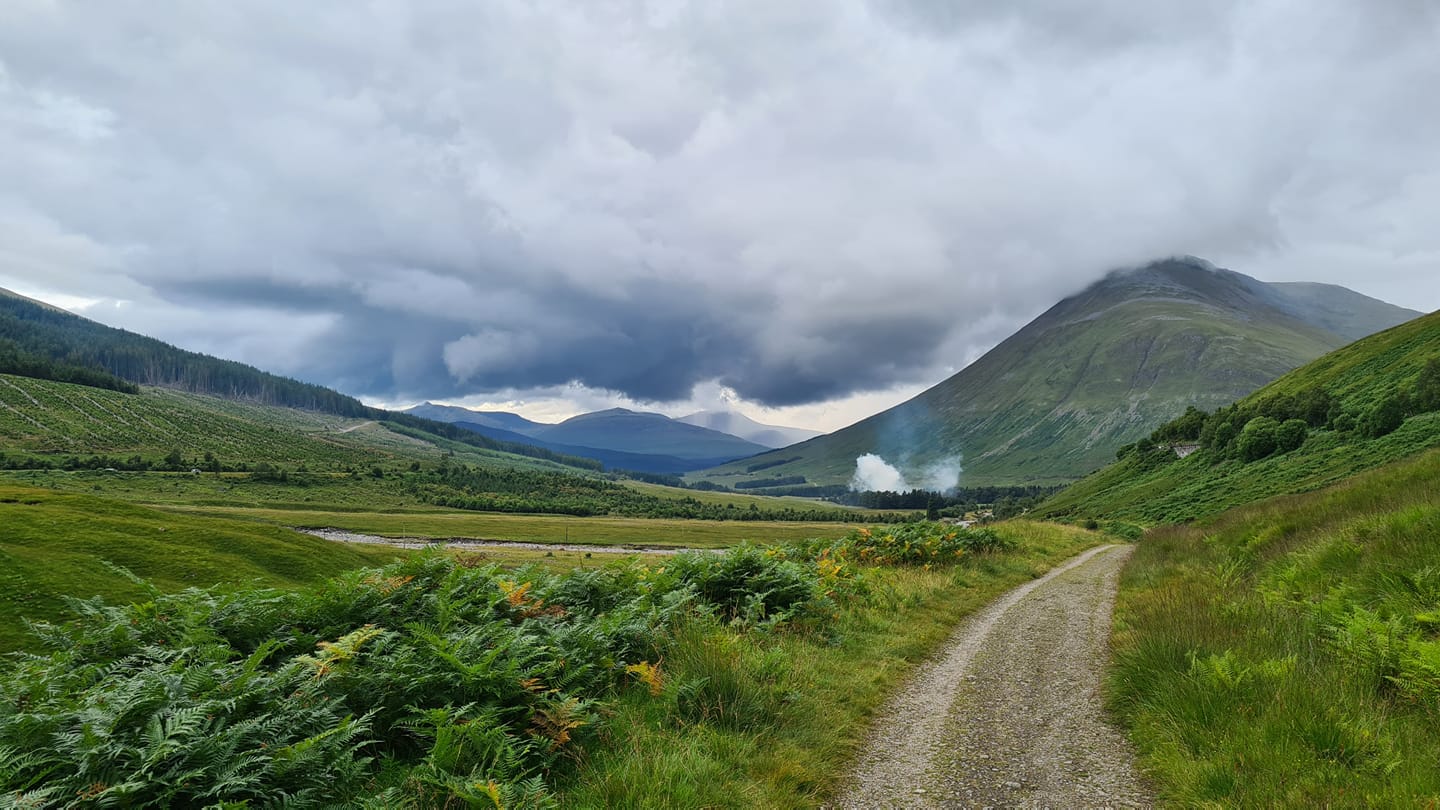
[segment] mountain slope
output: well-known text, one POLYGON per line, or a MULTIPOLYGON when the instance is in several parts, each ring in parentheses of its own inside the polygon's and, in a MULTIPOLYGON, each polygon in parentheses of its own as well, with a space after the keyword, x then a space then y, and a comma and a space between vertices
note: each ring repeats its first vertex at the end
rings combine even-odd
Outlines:
POLYGON ((823 435, 821 431, 763 424, 735 411, 702 411, 679 417, 674 420, 729 434, 769 448, 776 449, 823 435))
POLYGON ((306 466, 312 470, 368 469, 373 466, 437 460, 448 450, 473 463, 482 461, 497 465, 558 470, 579 466, 592 471, 600 466, 591 461, 568 457, 539 448, 501 442, 446 424, 375 410, 367 420, 160 388, 142 388, 137 395, 41 379, 0 374, 0 464, 8 457, 47 457, 57 462, 68 456, 137 456, 154 463, 177 449, 189 465, 206 466, 200 459, 208 452, 223 465, 264 463, 306 466))
POLYGON ((509 443, 522 443, 558 454, 589 459, 600 462, 606 470, 621 470, 635 472, 675 475, 699 469, 718 462, 714 459, 688 459, 668 455, 637 453, 549 442, 536 438, 485 424, 460 421, 451 424, 498 441, 509 443))
POLYGON ((1420 313, 1362 295, 1346 288, 1335 285, 1304 282, 1284 282, 1269 284, 1286 300, 1285 307, 1303 320, 1352 340, 1357 340, 1413 318, 1420 313))
MULTIPOLYGON (((812 484, 848 483, 862 454, 877 453, 909 474, 962 455, 966 485, 1049 484, 1070 482, 1112 460, 1118 447, 1145 435, 1192 405, 1207 409, 1226 404, 1290 370, 1350 341, 1324 324, 1353 331, 1385 315, 1385 304, 1367 305, 1366 316, 1348 319, 1333 315, 1338 296, 1309 289, 1285 290, 1195 259, 1173 259, 1110 275, 1078 294, 1060 302, 960 372, 903 404, 837 432, 750 460, 747 464, 794 459, 763 470, 766 476, 805 477, 812 484)), ((730 464, 691 476, 729 485, 750 477, 743 464, 730 464)))
POLYGON ((467 423, 494 428, 508 432, 514 436, 524 437, 548 426, 543 423, 535 422, 517 414, 500 411, 479 411, 457 406, 450 406, 426 402, 407 409, 401 412, 440 422, 455 423, 467 423))
POLYGON ((324 387, 267 373, 241 363, 180 349, 155 339, 104 325, 0 288, 0 344, 8 342, 19 352, 72 366, 98 370, 133 383, 170 388, 240 400, 319 411, 344 416, 368 416, 372 410, 357 400, 324 387))
POLYGON ((619 408, 579 415, 559 424, 538 423, 509 412, 471 410, 463 407, 439 405, 427 402, 405 410, 405 414, 443 421, 501 442, 527 445, 558 453, 601 461, 607 468, 651 473, 674 474, 688 472, 764 451, 771 446, 746 441, 735 435, 652 413, 640 413, 619 408))
POLYGON ((627 452, 671 456, 688 459, 731 459, 749 456, 769 449, 725 433, 673 420, 660 414, 637 412, 622 408, 613 409, 578 415, 555 425, 547 426, 536 431, 532 435, 547 442, 627 452))
POLYGON ((1306 392, 1319 388, 1333 399, 1327 427, 1310 431, 1299 448, 1248 461, 1209 445, 1181 460, 1162 452, 1133 453, 1062 490, 1040 507, 1040 514, 1051 517, 1117 518, 1152 523, 1169 523, 1201 518, 1219 511, 1270 496, 1309 491, 1440 444, 1440 412, 1433 409, 1434 402, 1411 395, 1410 416, 1382 436, 1365 435, 1358 423, 1382 401, 1399 392, 1414 392, 1428 363, 1440 363, 1440 313, 1432 313, 1349 345, 1291 372, 1235 403, 1237 429, 1257 414, 1273 413, 1276 404, 1303 398, 1306 392))

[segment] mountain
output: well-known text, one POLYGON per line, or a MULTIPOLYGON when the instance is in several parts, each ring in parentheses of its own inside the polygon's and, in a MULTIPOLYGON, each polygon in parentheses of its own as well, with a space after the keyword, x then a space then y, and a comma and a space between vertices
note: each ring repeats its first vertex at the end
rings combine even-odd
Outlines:
POLYGON ((1227 404, 1296 367, 1349 342, 1353 334, 1378 325, 1393 325, 1419 314, 1328 285, 1273 285, 1187 257, 1112 273, 1074 296, 1064 299, 957 374, 904 403, 845 429, 751 459, 691 475, 727 485, 755 477, 746 467, 763 469, 764 476, 824 485, 849 483, 863 454, 877 454, 914 478, 958 462, 966 485, 1067 484, 1113 460, 1115 451, 1193 406, 1208 409, 1227 404))
POLYGON ((719 431, 677 420, 655 413, 644 413, 618 408, 578 415, 558 424, 538 423, 508 412, 477 410, 427 403, 409 408, 403 413, 449 423, 500 442, 529 445, 559 454, 599 460, 608 468, 651 473, 674 474, 688 472, 763 452, 770 447, 719 431))
POLYGON ((638 412, 622 408, 582 414, 535 432, 533 436, 547 442, 637 453, 672 456, 688 459, 733 459, 754 455, 770 448, 724 433, 674 420, 661 414, 638 412))
MULTIPOLYGON (((184 400, 184 405, 199 404, 202 410, 226 412, 226 407, 202 401, 210 398, 283 410, 261 421, 306 423, 315 414, 375 420, 399 439, 420 437, 421 442, 451 441, 499 454, 490 456, 527 465, 519 456, 590 470, 600 467, 588 458, 568 457, 525 443, 500 442, 443 422, 367 406, 354 398, 325 387, 274 375, 244 364, 183 350, 149 337, 110 327, 0 288, 0 375, 15 374, 16 378, 71 383, 96 391, 108 390, 139 399, 117 401, 146 411, 161 407, 161 417, 141 421, 147 426, 164 424, 163 407, 176 406, 181 400, 141 389, 140 385, 199 395, 201 400, 184 400)), ((22 427, 11 438, 20 440, 10 447, 57 452, 70 446, 82 448, 91 438, 100 439, 105 450, 122 450, 132 438, 125 431, 136 426, 117 418, 115 425, 87 410, 69 407, 78 399, 91 404, 103 394, 61 394, 67 387, 50 388, 64 405, 54 413, 61 418, 84 417, 57 430, 12 405, 5 410, 41 431, 38 435, 22 427)), ((166 431, 145 429, 146 450, 165 445, 166 431)), ((176 427, 170 446, 193 443, 190 428, 176 427)), ((41 405, 28 393, 21 401, 25 407, 41 405)), ((246 433, 247 426, 231 424, 222 430, 246 433)), ((200 435, 202 444, 227 434, 200 435)), ((25 394, 14 382, 6 382, 5 388, 25 394)))
POLYGON ((498 441, 456 426, 375 409, 364 417, 354 418, 147 386, 134 394, 37 378, 0 374, 0 466, 24 466, 27 458, 63 465, 70 459, 84 468, 121 466, 140 459, 163 470, 162 459, 178 450, 186 462, 179 469, 209 466, 205 454, 226 467, 263 462, 327 472, 435 461, 448 452, 470 464, 480 463, 519 468, 598 472, 601 466, 591 459, 574 457, 524 443, 498 441))
POLYGON ((1125 519, 1146 523, 1172 523, 1205 518, 1220 511, 1276 495, 1304 492, 1335 483, 1361 472, 1440 445, 1440 315, 1439 311, 1352 343, 1289 373, 1201 421, 1187 418, 1158 429, 1159 446, 1128 450, 1122 458, 1065 489, 1040 506, 1040 515, 1059 518, 1125 519), (1262 454, 1241 445, 1251 421, 1263 418, 1281 422, 1292 417, 1311 420, 1298 445, 1262 454), (1199 449, 1181 460, 1165 446, 1170 443, 1199 444, 1199 449), (1378 415, 1393 405, 1390 423, 1381 426, 1378 415))
POLYGON ((669 455, 637 453, 549 442, 485 424, 461 421, 452 424, 506 444, 521 443, 568 457, 580 457, 600 462, 605 469, 669 475, 675 475, 714 465, 730 459, 691 459, 669 455))
POLYGON ((479 411, 457 406, 442 405, 426 402, 403 411, 403 412, 431 420, 450 423, 467 423, 467 425, 481 425, 508 432, 518 437, 526 437, 549 426, 548 425, 530 420, 517 414, 501 411, 479 411))
POLYGON ((769 448, 780 448, 823 435, 821 431, 799 428, 767 425, 756 421, 740 413, 728 411, 703 411, 676 418, 676 421, 687 423, 729 434, 769 448))
POLYGON ((1420 313, 1368 297, 1337 285, 1303 282, 1281 282, 1268 285, 1286 300, 1282 306, 1308 323, 1314 324, 1352 340, 1357 340, 1413 318, 1420 313))

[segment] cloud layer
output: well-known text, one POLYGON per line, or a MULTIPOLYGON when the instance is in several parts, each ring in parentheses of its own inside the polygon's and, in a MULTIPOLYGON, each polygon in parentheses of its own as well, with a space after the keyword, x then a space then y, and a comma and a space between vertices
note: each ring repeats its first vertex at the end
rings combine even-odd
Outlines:
POLYGON ((1439 6, 1431 0, 1191 3, 1029 1, 1007 4, 908 0, 697 3, 354 2, 181 4, 162 14, 137 0, 90 4, 12 0, 0 19, 0 281, 96 299, 100 319, 377 399, 450 398, 581 385, 645 401, 684 400, 698 383, 716 383, 757 404, 789 406, 940 379, 1047 306, 1114 267, 1189 252, 1270 280, 1330 280, 1419 309, 1440 307, 1440 106, 1439 6))

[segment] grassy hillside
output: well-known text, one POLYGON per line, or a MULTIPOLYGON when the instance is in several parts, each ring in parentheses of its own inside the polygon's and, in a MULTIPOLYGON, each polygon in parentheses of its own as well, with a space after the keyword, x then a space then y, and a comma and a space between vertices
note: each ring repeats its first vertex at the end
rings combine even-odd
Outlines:
MULTIPOLYGON (((1331 329, 1359 329, 1329 308, 1300 303, 1273 287, 1236 273, 1177 260, 1113 276, 1056 305, 958 374, 897 407, 839 431, 791 447, 690 475, 728 485, 755 476, 746 468, 770 461, 783 462, 763 469, 764 476, 803 476, 812 484, 848 483, 859 455, 877 452, 912 478, 922 478, 925 466, 963 455, 965 485, 1067 483, 1112 461, 1116 449, 1145 435, 1193 405, 1207 409, 1227 404, 1290 370, 1350 341, 1348 336, 1331 329)), ((1389 313, 1389 325, 1415 314, 1365 298, 1381 310, 1365 309, 1367 320, 1389 313)))
MULTIPOLYGON (((1440 416, 1423 397, 1413 395, 1429 362, 1440 362, 1440 313, 1434 313, 1353 343, 1280 378, 1218 414, 1230 422, 1232 432, 1243 434, 1242 426, 1258 416, 1298 407, 1322 393, 1329 403, 1317 420, 1323 425, 1305 430, 1303 443, 1295 449, 1248 461, 1232 447, 1219 447, 1213 434, 1201 450, 1181 460, 1164 448, 1142 449, 1063 490, 1041 506, 1038 514, 1050 517, 1120 518, 1153 523, 1191 520, 1268 496, 1312 490, 1440 444, 1440 416), (1398 397, 1407 400, 1397 416, 1414 413, 1382 436, 1364 428, 1380 406, 1398 397)), ((1205 426, 1194 422, 1190 429, 1203 435, 1205 426)))
POLYGON ((0 453, 54 457, 137 456, 156 462, 178 449, 187 467, 208 469, 207 452, 224 465, 266 463, 331 470, 439 459, 443 452, 457 452, 473 462, 487 460, 536 469, 567 469, 564 465, 466 444, 402 424, 393 429, 372 419, 341 417, 314 411, 265 405, 159 388, 146 388, 136 395, 14 375, 0 375, 0 453))
POLYGON ((383 548, 344 546, 271 525, 214 517, 178 514, 101 498, 0 485, 0 651, 10 651, 28 643, 22 618, 57 620, 71 616, 61 597, 103 597, 114 602, 145 599, 148 590, 106 566, 106 562, 119 565, 165 591, 222 584, 291 587, 322 581, 344 570, 393 560, 404 552, 383 548))
POLYGON ((129 331, 112 328, 0 288, 0 350, 7 346, 26 356, 54 361, 65 366, 94 369, 132 383, 159 386, 269 404, 308 409, 346 416, 365 416, 373 410, 355 399, 324 387, 266 373, 244 364, 184 350, 129 331))
POLYGON ((1378 807, 1433 806, 1440 801, 1440 730, 1435 707, 1440 704, 1440 508, 1440 450, 1432 450, 1309 494, 1280 497, 1236 509, 1191 526, 1164 527, 1147 533, 1123 576, 1115 624, 1111 703, 1130 730, 1165 802, 1178 806, 1251 807, 1378 807))

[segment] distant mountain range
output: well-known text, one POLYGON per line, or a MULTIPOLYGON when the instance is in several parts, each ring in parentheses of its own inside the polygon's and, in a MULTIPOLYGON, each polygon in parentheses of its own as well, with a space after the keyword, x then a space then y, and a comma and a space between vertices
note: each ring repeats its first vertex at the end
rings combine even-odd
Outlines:
POLYGON ((857 458, 874 453, 912 478, 942 467, 962 468, 965 485, 1058 484, 1072 481, 1114 459, 1115 450, 1179 415, 1190 404, 1208 410, 1235 400, 1284 373, 1360 337, 1414 318, 1420 314, 1330 284, 1270 284, 1187 257, 1114 273, 1052 307, 962 371, 904 403, 844 429, 787 448, 689 476, 726 485, 769 478, 825 485, 849 483, 857 469, 857 458))
POLYGON ((679 419, 621 408, 582 414, 556 424, 538 423, 509 412, 473 410, 427 402, 404 411, 416 416, 448 422, 500 441, 526 443, 555 452, 600 460, 609 468, 668 474, 687 472, 758 454, 779 445, 760 443, 695 421, 725 425, 774 442, 783 442, 792 435, 798 441, 818 434, 811 431, 763 425, 739 414, 724 412, 703 412, 679 419))
POLYGON ((773 426, 761 423, 735 411, 703 411, 675 418, 679 421, 726 433, 769 448, 778 449, 822 435, 821 431, 802 428, 773 426))

